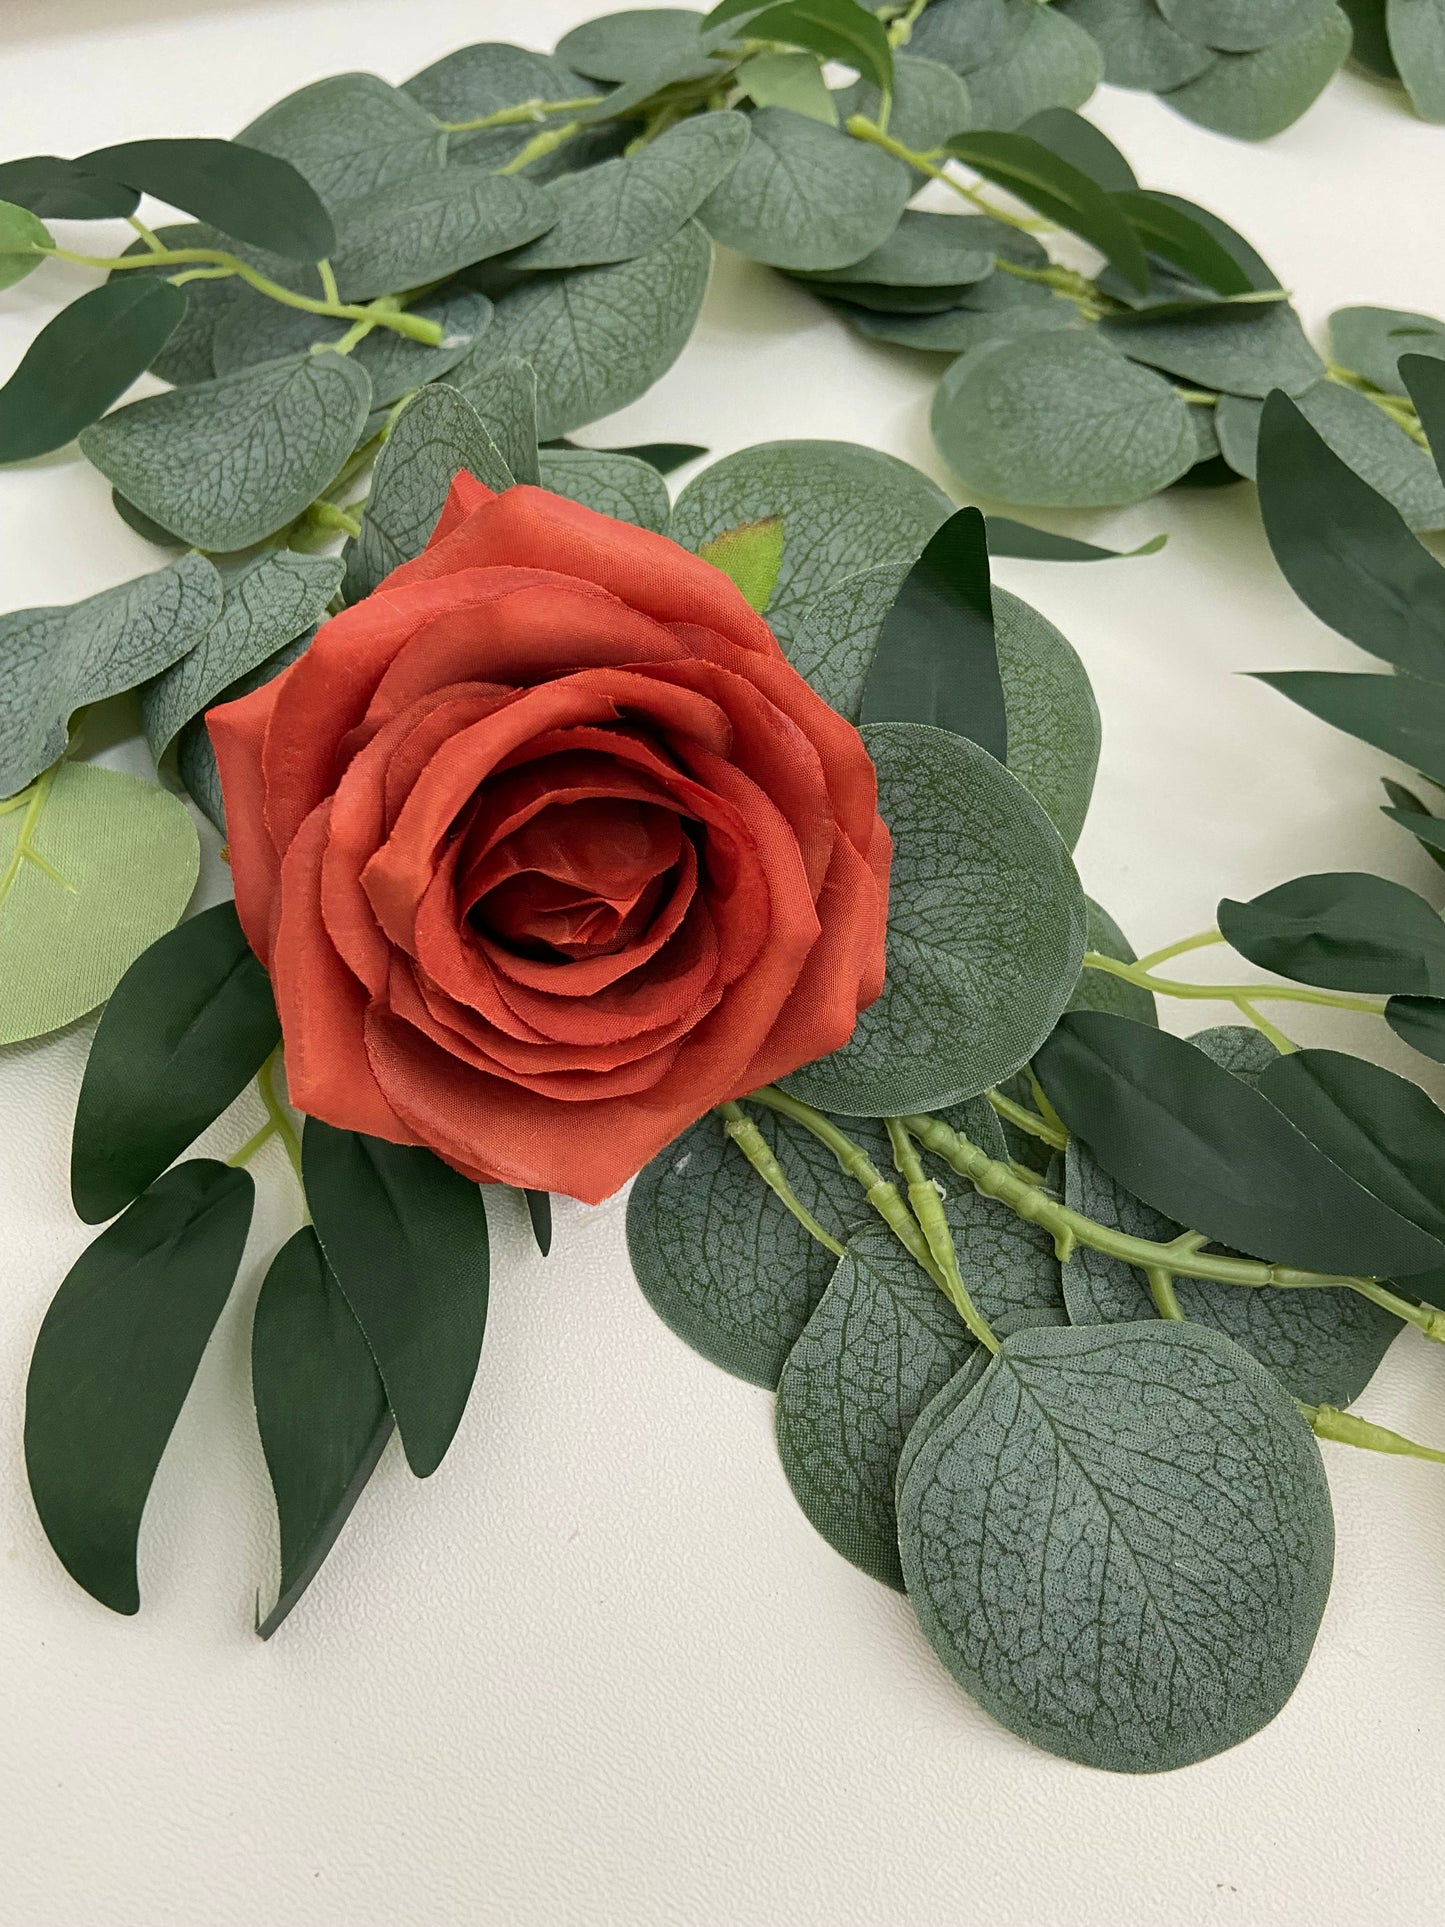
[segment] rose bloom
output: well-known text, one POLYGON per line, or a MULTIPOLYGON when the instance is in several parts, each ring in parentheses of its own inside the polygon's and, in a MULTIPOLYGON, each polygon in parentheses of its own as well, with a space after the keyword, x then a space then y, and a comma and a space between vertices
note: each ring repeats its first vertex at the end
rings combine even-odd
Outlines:
POLYGON ((700 1115, 841 1046, 882 986, 890 841, 876 810, 875 772, 858 734, 788 665, 771 631, 724 574, 670 541, 531 486, 496 494, 461 472, 426 550, 321 628, 305 656, 263 688, 208 714, 224 794, 238 914, 249 942, 271 973, 283 1028, 290 1091, 297 1108, 331 1124, 433 1151, 464 1175, 602 1200, 700 1115))

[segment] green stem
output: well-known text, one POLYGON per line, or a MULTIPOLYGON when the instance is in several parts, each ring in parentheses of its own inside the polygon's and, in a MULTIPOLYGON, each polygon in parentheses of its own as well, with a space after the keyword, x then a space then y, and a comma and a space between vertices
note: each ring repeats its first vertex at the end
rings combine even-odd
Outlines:
POLYGON ((135 216, 126 216, 128 223, 153 253, 165 253, 165 245, 157 234, 135 216))
MULTIPOLYGON (((978 190, 959 180, 938 163, 937 157, 946 153, 939 148, 926 153, 910 149, 887 134, 885 130, 863 115, 852 115, 845 123, 845 131, 855 138, 866 141, 933 179, 939 180, 990 217, 1021 232, 1032 233, 1036 231, 1037 221, 1014 215, 991 204, 978 190)), ((1001 260, 997 265, 1014 270, 1018 266, 1001 260)), ((1028 271, 1029 275, 1042 278, 1044 271, 1028 271)))
POLYGON ((1205 1251, 1206 1235, 1187 1230, 1169 1244, 1138 1238, 1101 1225, 1065 1205, 978 1148, 935 1117, 907 1116, 900 1121, 913 1137, 969 1181, 984 1195, 999 1199, 1025 1221, 1037 1223, 1052 1236, 1061 1263, 1081 1244, 1148 1273, 1152 1268, 1200 1280, 1256 1288, 1343 1288, 1352 1290, 1419 1328, 1426 1337, 1445 1343, 1445 1311, 1404 1300, 1374 1279, 1321 1273, 1249 1259, 1218 1256, 1205 1251))
POLYGON ((234 1153, 225 1162, 232 1168, 240 1168, 246 1166, 257 1152, 277 1134, 277 1128, 274 1120, 268 1117, 267 1121, 234 1153))
POLYGON ((159 253, 113 258, 86 256, 58 246, 38 251, 73 264, 107 273, 138 268, 152 271, 159 266, 184 266, 195 264, 214 267, 219 271, 213 278, 234 275, 270 299, 303 312, 355 322, 367 320, 430 346, 439 346, 445 335, 440 323, 402 312, 378 313, 373 308, 305 296, 282 286, 233 255, 217 249, 164 249, 159 253))
POLYGON ((351 513, 327 499, 319 498, 307 511, 309 520, 318 527, 341 532, 352 538, 359 536, 361 528, 359 520, 351 513))
POLYGON ((1394 1431, 1328 1405, 1312 1406, 1300 1403, 1300 1409, 1316 1436, 1385 1454, 1412 1457, 1445 1465, 1445 1451, 1419 1444, 1394 1431))
POLYGON ((1084 954, 1084 967, 1115 976, 1158 994, 1183 999, 1235 1002, 1242 998, 1258 1001, 1285 1001, 1324 1006, 1379 1015, 1384 1009, 1383 1001, 1343 995, 1303 986, 1258 984, 1193 984, 1154 976, 1142 963, 1130 965, 1100 953, 1091 951, 1084 954))
POLYGON ((1223 943, 1224 939, 1221 932, 1215 927, 1206 931, 1181 939, 1136 960, 1136 967, 1143 970, 1152 970, 1162 963, 1197 949, 1223 943))
POLYGON ((1298 1048, 1284 1032, 1256 1009, 1251 999, 1238 994, 1233 1000, 1239 1010, 1258 1031, 1266 1038, 1281 1055, 1291 1054, 1298 1048))
POLYGON ((891 46, 895 51, 908 45, 914 27, 930 0, 912 0, 910 4, 894 18, 888 28, 888 38, 891 46))
POLYGON ((1326 365, 1325 378, 1363 395, 1420 446, 1428 449, 1429 444, 1420 423, 1418 413, 1408 399, 1389 394, 1360 374, 1338 363, 1331 362, 1326 365))
POLYGON ((466 133, 539 122, 559 113, 574 113, 582 109, 601 104, 606 99, 602 94, 562 100, 549 100, 538 97, 471 120, 439 123, 446 133, 466 133))
POLYGON ((1221 396, 1216 392, 1175 383, 1175 387, 1177 395, 1184 401, 1202 406, 1214 407, 1218 405, 1221 396))
POLYGON ((943 1280, 943 1288, 970 1332, 991 1354, 998 1351, 998 1341, 988 1323, 973 1302, 959 1271, 955 1242, 946 1220, 938 1191, 925 1174, 914 1142, 898 1117, 885 1118, 898 1171, 907 1184, 909 1205, 924 1234, 931 1254, 943 1280))
POLYGON ((1057 1150, 1065 1149, 1068 1142, 1067 1132, 1051 1124, 1047 1120, 997 1090, 991 1089, 985 1094, 988 1102, 997 1115, 1057 1150))
POLYGON ((299 1136, 283 1103, 276 1092, 274 1080, 282 1049, 279 1045, 266 1060, 257 1076, 257 1085, 272 1129, 281 1138, 298 1183, 303 1185, 301 1144, 299 1136))
POLYGON ((1150 1266, 1145 1273, 1159 1318, 1172 1322, 1183 1321, 1184 1317, 1175 1289, 1172 1271, 1163 1266, 1150 1266))
POLYGON ((529 142, 505 165, 494 171, 501 175, 511 175, 519 172, 536 160, 544 157, 562 146, 583 130, 584 122, 572 119, 558 127, 542 131, 529 142))
POLYGON ((717 1107, 725 1131, 772 1191, 809 1234, 837 1257, 844 1256, 845 1247, 828 1232, 798 1199, 777 1159, 756 1125, 736 1102, 728 1101, 717 1107))

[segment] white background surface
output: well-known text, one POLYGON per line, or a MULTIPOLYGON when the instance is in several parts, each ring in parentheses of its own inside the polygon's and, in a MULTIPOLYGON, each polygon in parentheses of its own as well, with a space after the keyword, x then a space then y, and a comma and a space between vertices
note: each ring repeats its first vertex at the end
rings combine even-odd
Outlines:
MULTIPOLYGON (((250 1634, 257 1591, 274 1587, 273 1522, 245 1387, 250 1306, 261 1268, 297 1217, 284 1159, 268 1148, 247 1267, 161 1468, 141 1539, 142 1614, 115 1618, 72 1586, 44 1543, 24 1486, 20 1422, 29 1346, 54 1287, 89 1236, 67 1206, 67 1135, 90 1027, 0 1055, 0 1914, 3 1927, 774 1927, 1193 1927, 1204 1923, 1435 1926, 1445 1909, 1438 1785, 1445 1728, 1445 1471, 1326 1448, 1340 1526, 1335 1590, 1306 1681, 1272 1728, 1228 1756, 1159 1780, 1125 1781, 1039 1756, 992 1724, 953 1688, 899 1598, 847 1567, 806 1525, 775 1462, 768 1395, 723 1376, 664 1330, 630 1281, 620 1198, 592 1211, 563 1203, 551 1262, 531 1255, 518 1211, 498 1210, 492 1322, 470 1414, 442 1471, 419 1487, 392 1448, 312 1593, 270 1646, 250 1634)), ((1079 866, 1142 950, 1208 924, 1220 894, 1244 896, 1306 869, 1376 867, 1439 895, 1439 874, 1377 813, 1379 760, 1235 673, 1252 667, 1365 665, 1296 604, 1269 562, 1250 490, 1176 496, 1074 525, 1127 543, 1167 527, 1163 556, 1093 568, 1002 562, 998 575, 1062 625, 1089 663, 1106 720, 1105 763, 1079 866)), ((289 88, 347 66, 398 79, 468 39, 510 38, 541 46, 595 10, 583 0, 256 0, 11 0, 0 17, 3 154, 81 149, 142 134, 230 133, 289 88)), ((1445 314, 1445 269, 1436 222, 1445 140, 1386 93, 1348 76, 1288 134, 1257 150, 1208 136, 1149 98, 1107 91, 1090 107, 1146 179, 1212 205, 1259 244, 1316 327, 1332 305, 1373 301, 1445 314)), ((720 452, 775 435, 870 441, 941 475, 925 430, 935 359, 866 344, 768 271, 725 258, 691 346, 654 392, 589 438, 695 440, 720 452)), ((111 515, 102 481, 72 452, 0 477, 0 606, 72 600, 153 565, 156 556, 111 515)), ((1445 1360, 1407 1331, 1364 1399, 1366 1413, 1421 1437, 1445 1438, 1445 1360)), ((0 374, 9 370, 54 299, 83 282, 49 269, 0 297, 0 374)), ((260 1119, 246 1098, 206 1141, 226 1154, 260 1119)))

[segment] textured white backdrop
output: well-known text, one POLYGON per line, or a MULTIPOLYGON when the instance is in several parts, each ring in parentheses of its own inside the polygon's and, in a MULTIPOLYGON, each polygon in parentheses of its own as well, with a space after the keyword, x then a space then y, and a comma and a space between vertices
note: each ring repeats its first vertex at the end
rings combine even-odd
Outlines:
MULTIPOLYGON (((10 1927, 887 1927, 1202 1927, 1202 1923, 1435 1926, 1445 1909, 1437 1793, 1445 1714, 1445 1471, 1328 1449, 1340 1529, 1336 1587, 1305 1684, 1271 1729, 1230 1755, 1160 1780, 1125 1781, 1043 1758, 993 1725, 951 1686, 899 1598, 853 1571, 815 1537, 790 1498, 770 1440, 770 1399, 696 1358, 657 1322, 629 1278, 620 1197, 595 1210, 562 1204, 552 1260, 537 1260, 509 1199, 498 1212, 492 1321, 471 1409, 450 1459, 424 1487, 390 1451, 313 1592, 271 1646, 251 1636, 256 1586, 273 1584, 273 1524, 246 1389, 245 1352, 254 1284, 298 1208, 279 1152, 258 1160, 261 1200, 243 1279, 164 1460, 141 1538, 142 1614, 116 1619, 69 1583, 40 1535, 23 1480, 20 1421, 28 1350, 52 1290, 87 1238, 66 1200, 68 1129, 90 1027, 0 1055, 0 1915, 10 1927)), ((1373 867, 1439 893, 1439 876, 1377 812, 1379 762, 1235 672, 1279 666, 1364 666, 1296 604, 1271 566, 1249 489, 1169 498, 1075 526, 1127 544, 1168 528, 1163 556, 1095 568, 1002 562, 998 575, 1062 625, 1089 663, 1106 720, 1105 762, 1079 865, 1142 949, 1206 925, 1216 904, 1313 868, 1373 867)), ((289 87, 350 66, 398 79, 466 40, 506 37, 540 46, 597 9, 583 0, 11 0, 0 17, 3 153, 70 151, 145 134, 230 133, 289 87)), ((1436 219, 1445 137, 1360 78, 1344 78, 1297 128, 1257 149, 1196 130, 1151 99, 1107 90, 1090 108, 1151 183, 1202 199, 1255 239, 1315 325, 1334 304, 1370 301, 1445 313, 1445 272, 1436 219)), ((691 345, 659 387, 591 439, 688 438, 721 452, 770 436, 837 436, 875 443, 941 476, 925 430, 934 359, 866 344, 767 270, 725 258, 691 345)), ((0 477, 0 604, 69 601, 153 565, 155 555, 110 514, 103 482, 71 452, 0 477)), ((1417 1435, 1445 1439, 1445 1360, 1407 1332, 1365 1398, 1368 1414, 1417 1435)), ((0 374, 9 370, 67 278, 57 269, 0 297, 0 374)), ((228 1151, 259 1120, 248 1098, 207 1140, 228 1151)))

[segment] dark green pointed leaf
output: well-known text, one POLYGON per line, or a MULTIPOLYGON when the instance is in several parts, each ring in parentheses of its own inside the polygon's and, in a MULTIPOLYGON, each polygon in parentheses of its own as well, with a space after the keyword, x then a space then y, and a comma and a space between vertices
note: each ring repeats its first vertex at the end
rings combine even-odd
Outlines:
POLYGON ((315 189, 289 162, 237 142, 211 139, 157 139, 124 143, 79 156, 75 165, 82 171, 121 182, 210 224, 227 235, 290 260, 311 263, 332 254, 337 236, 330 216, 315 189))
POLYGON ((1347 872, 1297 877, 1244 903, 1223 899, 1218 907, 1218 926, 1232 947, 1255 963, 1282 976, 1327 989, 1382 994, 1445 995, 1445 923, 1424 899, 1400 884, 1368 873, 1347 872))
POLYGON ((149 275, 110 281, 78 298, 46 324, 0 392, 0 463, 23 461, 64 446, 98 418, 152 363, 186 312, 186 292, 149 275))
POLYGON ((707 286, 712 260, 712 248, 698 223, 690 220, 663 246, 637 260, 564 274, 532 277, 497 301, 493 324, 476 351, 453 369, 451 382, 474 401, 476 385, 502 358, 520 358, 536 368, 539 433, 544 440, 556 439, 616 411, 642 395, 676 360, 691 334, 707 286))
POLYGON ((252 1213, 254 1186, 248 1173, 199 1159, 167 1173, 81 1254, 56 1293, 38 1334, 26 1388, 25 1461, 36 1508, 51 1545, 76 1582, 111 1610, 132 1615, 140 1606, 135 1552, 142 1514, 161 1456, 236 1275, 252 1213))
POLYGON ((911 194, 910 170, 874 146, 785 108, 762 108, 750 115, 751 141, 734 169, 702 204, 698 217, 716 242, 761 262, 789 269, 830 270, 858 261, 887 240, 911 194))
POLYGON ((312 630, 322 618, 341 581, 342 565, 338 559, 307 556, 281 550, 264 552, 224 575, 221 615, 191 651, 139 691, 143 725, 152 756, 158 764, 185 724, 205 711, 225 689, 272 657, 304 632, 312 630))
POLYGON ((1388 1000, 1385 1009, 1385 1020, 1394 1033, 1419 1053, 1445 1064, 1445 1003, 1438 999, 1409 996, 1395 996, 1388 1000))
POLYGON ((421 553, 432 533, 457 473, 463 469, 490 488, 501 491, 514 480, 476 410, 456 389, 438 382, 421 390, 398 416, 392 432, 379 457, 358 538, 348 548, 344 585, 346 601, 353 602, 370 593, 392 570, 421 553))
POLYGON ((1415 407, 1441 477, 1445 480, 1445 365, 1435 358, 1415 352, 1401 358, 1400 373, 1415 407))
POLYGON ((1299 394, 1323 376, 1323 363, 1306 338, 1295 311, 1283 301, 1216 303, 1189 313, 1161 317, 1158 309, 1146 309, 1120 320, 1109 318, 1099 324, 1102 336, 1130 358, 1164 370, 1197 386, 1259 398, 1277 388, 1299 394))
POLYGON ((906 577, 882 625, 863 693, 859 719, 865 722, 910 722, 931 724, 969 738, 1002 763, 1007 761, 1007 725, 996 643, 984 519, 976 508, 963 508, 938 529, 906 577))
POLYGON ((420 1478, 440 1465, 461 1421, 480 1357, 488 1294, 488 1233, 481 1189, 422 1148, 398 1146, 308 1118, 303 1138, 303 1172, 307 1200, 325 1256, 373 1352, 411 1469, 420 1478))
POLYGON ((1386 80, 1399 80, 1399 73, 1389 45, 1386 16, 1388 0, 1340 0, 1340 4, 1350 21, 1353 35, 1351 57, 1368 72, 1386 80))
POLYGON ((1057 106, 1045 109, 1030 117, 1018 131, 1046 147, 1108 192, 1119 194, 1138 189, 1138 181, 1128 160, 1101 130, 1069 108, 1057 106))
POLYGON ((616 452, 579 450, 544 451, 540 461, 542 486, 605 514, 665 534, 672 510, 667 487, 657 469, 640 459, 616 452))
POLYGON ((549 1256, 553 1235, 553 1214, 550 1194, 545 1191, 528 1189, 523 1192, 535 1243, 542 1257, 549 1256))
POLYGON ((1382 781, 1392 807, 1382 807, 1382 814, 1409 831, 1439 867, 1445 868, 1445 821, 1433 814, 1419 796, 1403 785, 1387 778, 1382 781))
POLYGON ((1258 470, 1261 512, 1272 550, 1292 589, 1319 618, 1369 652, 1413 673, 1445 681, 1445 571, 1411 533, 1396 510, 1341 460, 1288 397, 1280 393, 1267 399, 1260 428, 1258 470))
POLYGON ((140 198, 137 191, 112 180, 86 173, 73 162, 57 156, 40 155, 0 163, 0 198, 25 208, 45 219, 83 220, 124 218, 133 212, 140 198))
POLYGON ((1445 687, 1406 675, 1375 675, 1309 671, 1257 672, 1257 678, 1323 720, 1414 767, 1434 781, 1445 783, 1445 687))
POLYGON ((986 520, 990 555, 1040 560, 1087 562, 1108 559, 1126 559, 1156 553, 1164 547, 1168 538, 1163 532, 1129 551, 1118 551, 1028 525, 1006 517, 990 515, 986 520))
POLYGON ((1397 364, 1405 354, 1445 357, 1445 323, 1424 313, 1369 306, 1356 306, 1336 310, 1328 317, 1332 359, 1383 391, 1403 397, 1407 392, 1397 364))
POLYGON ((0 798, 17 792, 65 752, 68 720, 81 707, 130 689, 156 675, 201 643, 216 621, 222 606, 222 585, 215 567, 202 556, 185 556, 172 565, 72 605, 16 611, 0 617, 0 798))
POLYGON ((1036 1329, 1013 1335, 967 1397, 941 1401, 934 1426, 915 1447, 898 1503, 904 1579, 926 1635, 953 1676, 1010 1730, 1062 1756, 1119 1772, 1165 1771, 1206 1757, 1246 1739, 1277 1714, 1303 1673, 1327 1598, 1333 1562, 1333 1526, 1326 1478, 1309 1429, 1280 1385, 1226 1337, 1196 1325, 1149 1323, 1094 1330, 1036 1329))
MULTIPOLYGON (((1249 1288, 1180 1278, 1175 1279, 1176 1296, 1186 1319, 1225 1333, 1267 1368, 1295 1399, 1345 1408, 1361 1395, 1402 1326, 1397 1318, 1350 1290, 1249 1288)), ((1071 1322, 1077 1326, 1133 1323, 1157 1317, 1146 1277, 1133 1267, 1080 1244, 1063 1267, 1064 1290, 1071 1322)), ((1065 1203, 1106 1228, 1157 1243, 1171 1242, 1184 1229, 1116 1184, 1084 1146, 1072 1140, 1067 1154, 1065 1203)))
POLYGON ((1336 1274, 1405 1275, 1445 1264, 1445 1248, 1381 1203, 1330 1162, 1258 1093, 1178 1037, 1109 1013, 1076 1011, 1067 1015, 1033 1060, 1044 1089, 1064 1121, 1116 1181, 1175 1221, 1266 1261, 1336 1274))
POLYGON ((663 475, 669 474, 689 462, 710 453, 707 448, 699 445, 679 443, 646 443, 605 450, 588 450, 583 452, 629 456, 645 462, 663 475))
POLYGON ((1348 56, 1351 40, 1349 21, 1337 6, 1331 6, 1307 27, 1254 52, 1220 54, 1200 76, 1167 93, 1168 103, 1191 120, 1215 132, 1243 140, 1260 141, 1282 132, 1309 108, 1348 56))
POLYGON ((280 1041, 280 1030, 267 973, 248 946, 229 901, 184 922, 153 944, 127 971, 106 1005, 89 1053, 77 1107, 71 1153, 71 1194, 78 1215, 89 1224, 103 1221, 123 1209, 178 1158, 242 1091, 280 1041))
POLYGON ((943 730, 912 723, 865 724, 864 738, 879 774, 879 810, 893 837, 885 988, 842 1048, 795 1073, 788 1085, 812 1104, 849 1114, 881 1115, 926 1110, 961 1101, 997 1084, 1025 1063, 1053 1027, 1077 981, 1085 934, 1085 904, 1071 860, 1048 818, 1020 782, 977 745, 943 730))
POLYGON ((1251 290, 1261 292, 1279 289, 1281 285, 1277 277, 1251 244, 1233 228, 1210 210, 1180 196, 1155 189, 1148 191, 1152 202, 1186 216, 1197 226, 1204 229, 1223 248, 1246 278, 1251 290))
POLYGON ((448 138, 430 114, 407 94, 369 73, 340 73, 318 80, 286 96, 243 129, 237 140, 293 164, 333 211, 341 203, 444 166, 448 138))
POLYGON ((129 499, 160 524, 201 549, 216 552, 235 551, 285 527, 330 483, 358 442, 370 405, 370 384, 365 372, 348 357, 327 353, 293 355, 128 405, 85 431, 81 451, 129 499))
POLYGON ((256 1304, 251 1347, 252 1383, 258 1429, 277 1506, 282 1570, 276 1603, 257 1629, 262 1638, 270 1638, 292 1611, 322 1565, 377 1464, 394 1426, 368 1342, 328 1267, 314 1229, 306 1225, 282 1247, 269 1268, 256 1304))
MULTIPOLYGON (((227 829, 218 771, 204 715, 198 715, 184 726, 176 743, 176 770, 185 791, 224 837, 227 829)), ((234 701, 271 681, 303 654, 313 638, 309 631, 277 651, 275 655, 222 691, 218 701, 234 701)))
MULTIPOLYGON (((658 1316, 694 1350, 737 1377, 774 1387, 786 1359, 829 1281, 834 1258, 778 1201, 725 1132, 721 1117, 709 1113, 652 1160, 635 1179, 628 1201, 627 1234, 630 1259, 641 1290, 658 1316)), ((873 1215, 861 1188, 841 1171, 832 1153, 798 1125, 763 1107, 744 1105, 801 1203, 840 1243, 873 1215)), ((883 1174, 892 1170, 891 1147, 879 1122, 852 1118, 844 1126, 883 1174)))
POLYGON ((949 153, 1095 247, 1129 281, 1142 290, 1148 283, 1148 265, 1138 236, 1111 196, 1084 172, 1038 141, 1014 132, 981 132, 957 136, 946 145, 949 153))

